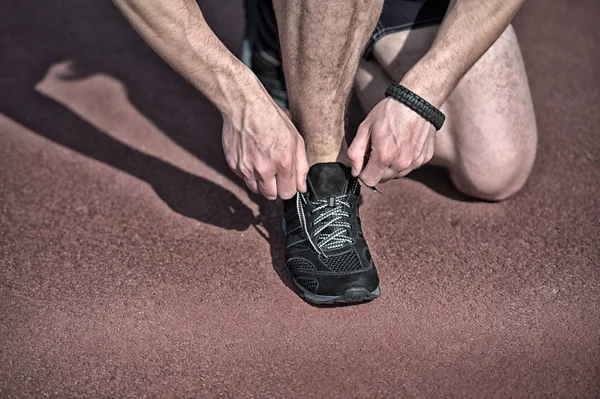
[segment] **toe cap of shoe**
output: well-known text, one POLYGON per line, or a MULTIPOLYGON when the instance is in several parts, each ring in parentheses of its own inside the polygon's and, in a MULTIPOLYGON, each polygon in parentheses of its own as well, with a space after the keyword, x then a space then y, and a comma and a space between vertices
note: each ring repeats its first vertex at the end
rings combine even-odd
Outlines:
POLYGON ((295 277, 297 283, 301 285, 309 291, 319 295, 330 296, 337 296, 342 295, 348 290, 354 288, 364 288, 371 292, 375 291, 379 286, 379 279, 377 271, 374 266, 369 268, 349 273, 339 274, 313 272, 313 273, 308 272, 300 273, 295 277))

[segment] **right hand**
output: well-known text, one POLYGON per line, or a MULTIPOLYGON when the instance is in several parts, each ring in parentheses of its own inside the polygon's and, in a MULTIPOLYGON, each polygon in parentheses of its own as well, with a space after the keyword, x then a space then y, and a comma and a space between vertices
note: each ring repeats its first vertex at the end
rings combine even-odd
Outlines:
POLYGON ((297 191, 305 192, 308 167, 304 141, 287 115, 273 101, 266 104, 254 103, 245 107, 239 118, 231 118, 224 116, 222 135, 222 141, 227 163, 236 174, 245 180, 247 186, 254 193, 262 193, 268 200, 274 200, 278 197, 285 199, 291 199, 297 191))

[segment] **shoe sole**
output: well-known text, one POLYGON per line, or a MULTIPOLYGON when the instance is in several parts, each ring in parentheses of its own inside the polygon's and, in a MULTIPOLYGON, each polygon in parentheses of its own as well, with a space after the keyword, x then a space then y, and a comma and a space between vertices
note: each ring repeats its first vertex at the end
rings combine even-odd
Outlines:
POLYGON ((379 297, 380 295, 380 286, 371 292, 367 289, 362 287, 355 287, 347 289, 341 296, 328 296, 316 294, 308 291, 293 279, 295 284, 299 291, 300 296, 309 303, 320 305, 350 304, 354 304, 371 301, 379 297))

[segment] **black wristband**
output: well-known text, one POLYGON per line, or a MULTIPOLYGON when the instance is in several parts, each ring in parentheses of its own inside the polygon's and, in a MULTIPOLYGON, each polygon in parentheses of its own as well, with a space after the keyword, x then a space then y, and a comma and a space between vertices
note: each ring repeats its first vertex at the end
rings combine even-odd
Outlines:
POLYGON ((407 106, 433 125, 438 132, 441 128, 445 120, 445 116, 442 112, 418 95, 400 84, 391 84, 385 93, 385 96, 393 98, 407 106))

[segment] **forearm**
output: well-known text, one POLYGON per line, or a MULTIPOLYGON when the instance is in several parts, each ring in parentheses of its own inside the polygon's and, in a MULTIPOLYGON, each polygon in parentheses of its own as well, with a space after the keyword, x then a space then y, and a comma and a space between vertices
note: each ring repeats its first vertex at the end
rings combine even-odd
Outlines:
POLYGON ((161 57, 212 101, 223 114, 232 118, 241 111, 245 102, 254 99, 264 91, 254 74, 237 59, 220 41, 207 25, 195 0, 113 0, 132 26, 161 57))
POLYGON ((425 55, 403 78, 402 84, 424 97, 433 104, 439 107, 450 94, 464 75, 471 67, 499 37, 506 28, 522 4, 524 0, 453 0, 448 9, 446 16, 439 29, 432 45, 425 55))

